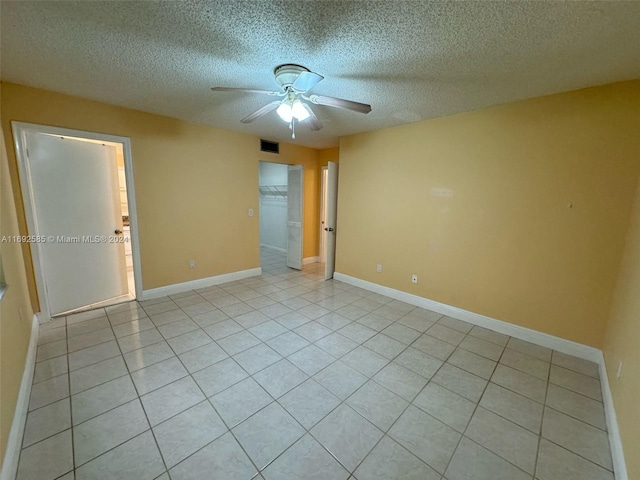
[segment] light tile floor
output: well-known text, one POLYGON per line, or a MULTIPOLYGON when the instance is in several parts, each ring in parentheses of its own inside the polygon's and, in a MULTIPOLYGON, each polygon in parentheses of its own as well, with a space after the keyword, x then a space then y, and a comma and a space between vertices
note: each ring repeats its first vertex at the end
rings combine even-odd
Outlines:
POLYGON ((443 480, 613 480, 612 466, 597 365, 334 281, 322 281, 322 265, 309 265, 301 273, 285 268, 283 254, 263 251, 263 276, 158 299, 109 307, 54 320, 41 328, 34 381, 17 479, 259 480, 443 480))

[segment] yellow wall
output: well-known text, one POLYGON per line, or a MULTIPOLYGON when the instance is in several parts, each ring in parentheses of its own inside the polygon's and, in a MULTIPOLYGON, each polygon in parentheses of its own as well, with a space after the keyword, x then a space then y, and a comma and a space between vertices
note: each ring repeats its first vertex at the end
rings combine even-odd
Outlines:
POLYGON ((611 388, 618 422, 624 447, 629 479, 640 479, 640 458, 637 454, 640 450, 640 273, 640 182, 639 180, 631 220, 631 224, 626 239, 626 245, 619 277, 612 304, 612 309, 603 349, 607 366, 609 383, 611 388), (615 378, 620 360, 623 364, 620 378, 615 378))
MULTIPOLYGON (((598 347, 602 345, 610 309, 611 313, 604 349, 626 452, 640 448, 634 426, 640 425, 639 399, 640 339, 640 187, 635 188, 640 170, 640 137, 637 133, 640 107, 640 80, 530 100, 458 115, 342 138, 339 149, 316 150, 282 143, 280 156, 259 152, 256 137, 11 84, 3 84, 1 104, 4 140, 12 146, 10 120, 15 120, 127 136, 132 140, 144 283, 146 289, 259 266, 258 220, 247 216, 247 208, 258 208, 258 160, 305 165, 305 257, 317 255, 320 169, 328 161, 341 161, 339 196, 337 271, 544 332, 598 347), (615 372, 619 359, 624 361, 623 376, 616 381, 615 372), (419 285, 410 284, 411 273, 419 274, 419 285), (188 269, 188 259, 196 259, 196 269, 188 269), (375 273, 376 263, 383 263, 383 273, 375 273)), ((10 288, 1 305, 1 453, 5 449, 27 349, 31 315, 27 283, 36 299, 30 261, 17 245, 2 244, 2 259, 10 288)), ((2 234, 26 233, 14 153, 10 146, 7 159, 2 148, 2 234)), ((640 475, 639 460, 627 454, 630 479, 640 475)))
POLYGON ((319 151, 319 163, 320 167, 327 166, 329 161, 336 163, 339 163, 339 147, 332 148, 323 149, 319 151))
MULTIPOLYGON (((258 216, 248 217, 248 208, 258 211, 258 160, 277 161, 259 151, 259 139, 253 136, 191 123, 74 97, 12 84, 3 84, 2 123, 7 144, 12 144, 10 121, 20 121, 125 136, 131 138, 139 226, 143 281, 143 288, 148 289, 260 266, 258 216), (196 260, 196 269, 187 268, 190 259, 196 260)), ((282 144, 278 162, 305 165, 305 256, 317 256, 318 226, 317 150, 294 145, 282 144)), ((13 148, 8 148, 9 164, 14 189, 19 183, 13 148)), ((21 196, 17 195, 19 229, 26 232, 21 196)), ((35 299, 34 282, 28 249, 26 252, 30 288, 35 299)))
MULTIPOLYGON (((32 324, 33 312, 31 308, 21 248, 18 243, 0 243, 0 251, 5 282, 10 286, 0 302, 0 464, 4 457, 25 364, 32 324)), ((18 227, 12 190, 9 176, 8 163, 3 137, 0 137, 0 237, 19 235, 18 227)))
POLYGON ((337 271, 457 307, 589 345, 601 348, 640 166, 640 80, 539 98, 342 138, 340 144, 340 167, 337 254, 337 271), (417 286, 409 282, 413 272, 420 277, 417 286), (375 273, 377 263, 383 264, 383 273, 375 273))

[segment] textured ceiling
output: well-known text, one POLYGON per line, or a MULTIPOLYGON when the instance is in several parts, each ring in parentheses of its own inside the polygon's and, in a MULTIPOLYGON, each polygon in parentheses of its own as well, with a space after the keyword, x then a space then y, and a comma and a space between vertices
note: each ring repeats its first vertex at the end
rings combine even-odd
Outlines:
POLYGON ((522 99, 640 77, 640 2, 606 2, 372 1, 160 1, 1 2, 1 75, 4 80, 247 133, 274 140, 290 141, 288 128, 273 112, 247 126, 240 119, 273 99, 269 96, 211 92, 211 86, 232 86, 269 89, 277 88, 271 71, 282 62, 302 64, 326 77, 312 92, 370 103, 374 111, 367 115, 321 106, 313 106, 325 129, 314 133, 300 125, 295 143, 321 148, 336 145, 339 136, 412 122, 522 99))

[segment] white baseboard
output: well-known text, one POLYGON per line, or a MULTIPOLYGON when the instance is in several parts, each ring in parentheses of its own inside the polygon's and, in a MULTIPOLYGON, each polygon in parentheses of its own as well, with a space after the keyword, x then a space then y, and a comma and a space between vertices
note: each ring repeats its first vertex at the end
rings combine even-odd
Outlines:
POLYGON ((36 312, 35 315, 40 325, 47 323, 50 321, 51 321, 51 317, 48 317, 43 314, 43 312, 36 312))
POLYGON ((612 394, 610 388, 604 355, 601 352, 601 357, 599 362, 599 372, 600 376, 603 400, 607 425, 608 434, 610 445, 615 477, 616 480, 628 480, 628 475, 624 455, 623 447, 620 435, 612 394))
POLYGON ((181 293, 192 290, 210 287, 211 286, 261 275, 263 270, 259 267, 257 268, 249 269, 195 280, 156 288, 143 291, 141 295, 138 296, 138 300, 148 300, 158 298, 169 295, 181 293))
POLYGON ((380 285, 336 272, 334 275, 334 279, 420 307, 501 333, 567 354, 598 363, 603 356, 599 349, 551 335, 482 315, 405 292, 380 285))
POLYGON ((309 257, 303 258, 303 265, 318 263, 320 260, 319 256, 315 256, 313 257, 309 257))
POLYGON ((38 318, 34 314, 32 322, 30 339, 20 388, 16 406, 6 448, 4 459, 0 476, 0 480, 14 480, 16 476, 26 420, 35 367, 39 326, 38 318))
POLYGON ((380 285, 341 273, 335 271, 334 279, 363 289, 387 296, 394 299, 448 316, 551 349, 597 363, 599 368, 610 445, 616 480, 628 480, 622 445, 612 396, 609 385, 607 372, 603 354, 599 349, 534 330, 499 320, 412 294, 380 285))

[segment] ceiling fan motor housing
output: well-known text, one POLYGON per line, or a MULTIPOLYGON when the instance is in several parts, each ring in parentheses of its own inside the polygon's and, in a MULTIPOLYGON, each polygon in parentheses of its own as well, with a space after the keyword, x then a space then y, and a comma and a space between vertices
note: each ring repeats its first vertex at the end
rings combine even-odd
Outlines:
POLYGON ((310 72, 310 70, 304 66, 293 64, 284 64, 279 66, 274 69, 274 74, 276 82, 284 89, 285 88, 292 85, 301 73, 306 72, 310 72))
POLYGON ((242 119, 241 123, 250 123, 275 109, 281 119, 290 124, 293 133, 294 119, 301 122, 306 120, 311 129, 315 131, 322 129, 322 125, 309 105, 301 100, 305 100, 314 104, 340 108, 367 114, 372 110, 370 105, 338 98, 313 94, 304 95, 325 78, 321 75, 313 72, 301 65, 293 64, 282 64, 274 68, 274 78, 281 88, 280 92, 266 90, 232 87, 213 87, 212 91, 219 91, 238 92, 256 94, 262 94, 279 97, 279 100, 275 100, 242 119))

